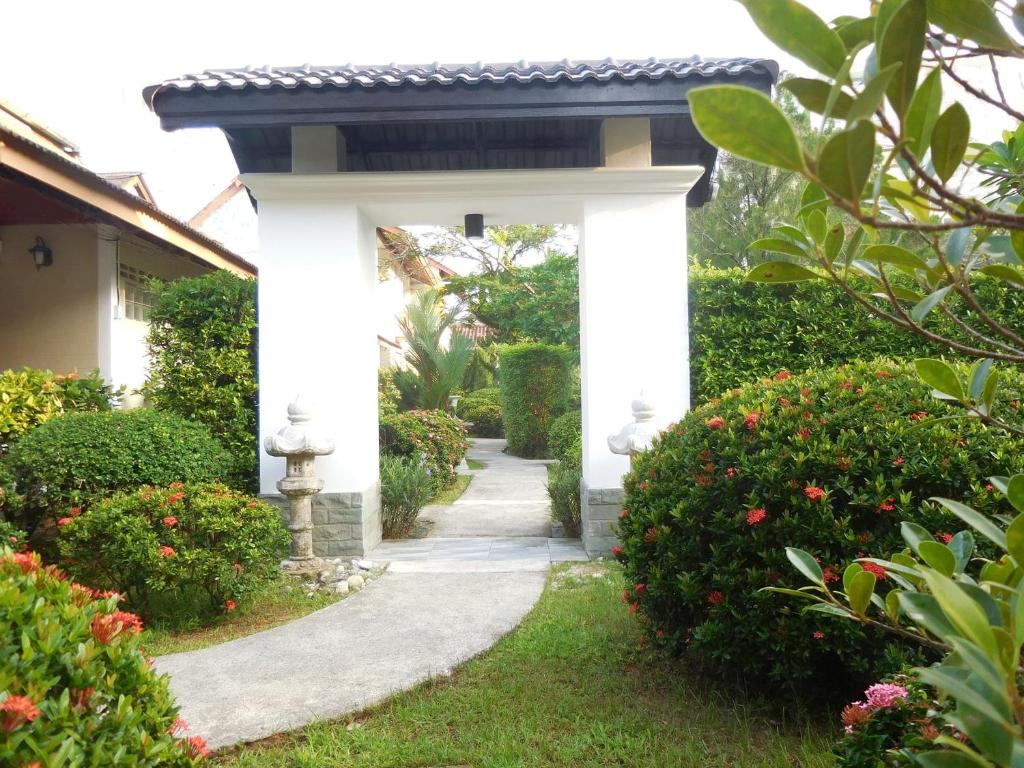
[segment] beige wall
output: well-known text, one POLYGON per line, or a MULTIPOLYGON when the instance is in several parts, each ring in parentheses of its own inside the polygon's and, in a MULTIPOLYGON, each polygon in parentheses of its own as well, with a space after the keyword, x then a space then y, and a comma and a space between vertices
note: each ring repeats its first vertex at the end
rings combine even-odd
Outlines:
POLYGON ((88 225, 30 225, 24 226, 0 227, 0 240, 3 244, 0 254, 0 370, 27 366, 50 369, 65 373, 74 370, 88 372, 98 367, 99 303, 97 293, 97 239, 95 229, 88 225), (37 270, 28 251, 38 237, 42 237, 53 252, 54 265, 37 270))

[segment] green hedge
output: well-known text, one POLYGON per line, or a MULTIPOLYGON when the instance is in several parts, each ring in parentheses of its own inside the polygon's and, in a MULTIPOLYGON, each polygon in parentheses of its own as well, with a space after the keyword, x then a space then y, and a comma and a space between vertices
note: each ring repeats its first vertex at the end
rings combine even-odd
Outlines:
POLYGON ((497 438, 502 436, 502 423, 501 390, 495 386, 472 391, 463 396, 458 405, 458 416, 465 422, 472 425, 469 430, 473 436, 497 438))
MULTIPOLYGON (((832 284, 817 281, 782 285, 746 283, 742 269, 727 270, 692 268, 689 281, 691 397, 694 406, 707 401, 730 389, 786 369, 794 372, 881 356, 905 359, 939 355, 945 351, 890 323, 873 318, 832 284)), ((1012 327, 1024 328, 1024 291, 1009 289, 994 280, 981 279, 976 290, 981 304, 1012 327)), ((934 313, 929 321, 936 330, 959 337, 949 321, 934 313)))
POLYGON ((572 400, 571 370, 575 360, 575 352, 567 347, 536 343, 526 343, 502 347, 500 353, 500 380, 502 396, 503 421, 508 451, 516 456, 537 457, 546 455, 548 431, 554 419, 569 410, 572 400))

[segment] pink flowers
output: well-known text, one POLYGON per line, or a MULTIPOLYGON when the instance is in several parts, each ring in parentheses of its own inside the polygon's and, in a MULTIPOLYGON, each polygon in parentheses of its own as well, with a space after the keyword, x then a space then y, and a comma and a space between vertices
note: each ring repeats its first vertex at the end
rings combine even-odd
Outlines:
POLYGON ((177 526, 178 522, 178 518, 171 516, 165 516, 162 520, 163 524, 168 527, 173 527, 177 526))
POLYGON ((187 738, 182 744, 184 749, 191 758, 195 759, 208 756, 210 752, 205 740, 200 736, 196 735, 187 738))
POLYGON ((614 557, 618 558, 622 556, 622 551, 621 547, 617 546, 613 546, 611 549, 611 553, 614 557))
POLYGON ((27 574, 38 570, 40 562, 38 554, 30 552, 23 553, 13 553, 11 557, 14 563, 19 567, 23 574, 27 574))
POLYGON ((948 544, 952 541, 953 535, 945 532, 941 532, 937 534, 938 537, 943 543, 948 544))
POLYGON ((746 415, 743 423, 746 428, 751 431, 755 430, 761 417, 761 414, 757 412, 751 412, 746 415))
POLYGON ((746 517, 747 524, 750 526, 754 526, 765 520, 767 516, 766 510, 763 508, 755 508, 748 511, 746 517))
POLYGON ((649 485, 646 481, 639 483, 639 489, 642 491, 647 491, 649 487, 649 485))
POLYGON ((869 687, 865 692, 867 706, 873 709, 887 709, 896 706, 901 702, 906 700, 908 693, 906 689, 899 685, 888 683, 879 683, 869 687))
POLYGON ((904 457, 900 456, 893 460, 893 466, 900 467, 904 465, 906 461, 904 457))
POLYGON ((707 428, 715 430, 724 428, 725 423, 724 419, 719 416, 715 416, 708 419, 706 423, 707 428))
POLYGON ((724 600, 724 596, 722 592, 717 590, 714 590, 708 594, 707 600, 710 605, 715 606, 719 606, 723 604, 724 600))
POLYGON ((826 637, 825 636, 824 632, 820 631, 817 631, 813 632, 812 637, 817 640, 822 640, 826 637))
POLYGON ((69 513, 71 517, 76 517, 82 514, 82 510, 81 507, 76 506, 71 508, 69 513))
POLYGON ((73 521, 73 517, 61 517, 57 522, 58 527, 63 527, 73 521))
POLYGON ((877 513, 887 512, 891 512, 895 509, 894 502, 894 498, 890 497, 878 504, 877 513))
POLYGON ((923 410, 914 413, 910 415, 910 419, 915 422, 920 421, 928 416, 928 412, 923 410))
POLYGON ((163 545, 159 547, 159 552, 162 557, 167 558, 171 558, 176 555, 176 551, 171 547, 167 545, 163 545))
POLYGON ((726 476, 730 478, 734 478, 736 476, 736 472, 735 468, 730 467, 726 469, 726 476))
POLYGON ((636 595, 641 596, 647 593, 647 587, 645 583, 638 583, 634 590, 636 595))
POLYGON ((0 710, 3 714, 3 727, 6 732, 10 732, 24 724, 30 722, 40 715, 40 711, 31 699, 25 696, 15 695, 9 695, 0 705, 0 710))
POLYGON ((824 499, 826 495, 825 491, 819 487, 810 484, 809 486, 805 487, 803 491, 805 496, 810 500, 814 502, 818 502, 824 499))

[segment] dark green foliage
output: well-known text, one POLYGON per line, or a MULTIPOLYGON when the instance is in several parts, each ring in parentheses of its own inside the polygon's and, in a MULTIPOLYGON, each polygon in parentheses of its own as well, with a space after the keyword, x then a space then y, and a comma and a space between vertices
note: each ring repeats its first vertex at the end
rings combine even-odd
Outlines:
POLYGON ((16 705, 4 713, 0 739, 0 764, 7 766, 145 766, 149 768, 182 768, 198 765, 206 749, 201 738, 187 740, 176 723, 178 711, 168 688, 168 678, 152 669, 142 646, 141 625, 137 616, 118 610, 116 597, 96 597, 90 588, 70 581, 54 567, 43 568, 36 553, 14 553, 0 544, 0 656, 3 660, 1 701, 16 705))
POLYGON ((548 434, 548 449, 551 457, 560 460, 564 460, 573 456, 578 443, 582 440, 582 415, 580 411, 568 411, 552 421, 548 434))
POLYGON ((381 419, 387 416, 398 412, 401 394, 395 382, 395 371, 391 369, 378 369, 378 418, 381 419))
POLYGON ((551 504, 552 519, 562 522, 567 536, 579 536, 581 523, 580 485, 582 470, 582 435, 575 435, 571 444, 565 447, 558 462, 549 467, 547 488, 551 504))
POLYGON ((571 370, 576 354, 568 347, 537 343, 525 343, 503 347, 500 352, 500 380, 502 395, 503 420, 508 450, 511 454, 527 457, 541 457, 547 454, 547 435, 552 421, 569 409, 572 398, 571 383, 571 370))
POLYGON ((150 377, 144 389, 145 396, 157 408, 206 425, 231 454, 235 462, 230 482, 240 489, 255 491, 257 483, 256 369, 255 364, 256 325, 255 305, 256 283, 224 271, 215 271, 200 277, 180 279, 168 284, 158 284, 148 339, 151 360, 150 377))
POLYGON ((404 369, 394 369, 392 376, 393 381, 399 392, 398 411, 409 411, 418 408, 419 388, 419 378, 415 371, 404 369))
MULTIPOLYGON (((733 388, 786 368, 794 372, 878 356, 908 359, 942 354, 943 349, 886 321, 875 319, 834 285, 819 281, 775 285, 747 282, 741 270, 695 269, 690 272, 690 353, 692 402, 697 405, 733 388)), ((996 280, 980 278, 973 286, 980 302, 1011 327, 1024 327, 1024 291, 1008 288, 996 280)), ((935 312, 929 319, 930 326, 956 337, 962 336, 952 323, 935 312)))
POLYGON ((414 525, 420 510, 433 498, 434 486, 425 461, 412 456, 394 456, 385 454, 380 457, 381 511, 384 538, 399 538, 407 535, 414 525))
POLYGON ((460 420, 441 411, 414 410, 385 417, 380 423, 380 450, 382 454, 410 457, 416 461, 424 461, 436 492, 452 486, 456 479, 456 466, 462 461, 468 448, 465 427, 460 420))
POLYGON ((148 409, 139 410, 66 414, 52 419, 30 431, 13 446, 4 461, 7 469, 16 480, 16 491, 25 498, 22 505, 9 517, 31 531, 47 516, 61 517, 73 506, 86 506, 113 492, 137 488, 145 484, 162 485, 177 481, 198 482, 225 478, 235 466, 231 457, 205 427, 172 414, 148 409))
POLYGON ((235 602, 248 599, 276 577, 278 563, 287 550, 289 535, 276 508, 219 484, 193 484, 172 483, 166 487, 146 487, 103 500, 81 514, 60 519, 59 548, 70 574, 97 588, 112 590, 124 596, 129 606, 146 618, 176 625, 185 620, 203 620, 235 609, 235 602))
POLYGON ((501 390, 496 387, 477 389, 464 395, 459 402, 457 411, 459 418, 472 425, 469 430, 474 436, 485 437, 501 437, 503 433, 501 398, 501 390))
MULTIPOLYGON (((927 499, 937 496, 959 499, 989 515, 1005 510, 1005 504, 981 478, 994 474, 1012 474, 1024 468, 1023 444, 974 421, 956 422, 932 420, 959 410, 936 399, 909 368, 879 360, 790 377, 784 372, 695 409, 661 435, 651 450, 638 456, 625 482, 627 515, 620 524, 621 556, 635 588, 630 594, 662 644, 689 652, 719 673, 740 676, 746 681, 798 686, 812 680, 828 680, 831 694, 842 694, 851 681, 863 683, 882 671, 886 636, 867 636, 861 625, 802 611, 774 594, 757 591, 767 586, 800 588, 805 582, 786 560, 785 546, 798 547, 819 558, 829 584, 837 584, 844 565, 861 556, 885 557, 903 547, 898 522, 911 520, 938 534, 959 531, 960 521, 927 499)), ((1016 375, 1004 387, 1005 402, 1020 399, 1021 381, 1016 375)))
POLYGON ((464 299, 473 315, 492 329, 494 341, 505 343, 535 341, 552 344, 564 344, 574 348, 579 347, 579 289, 578 262, 574 256, 551 254, 545 261, 530 267, 511 266, 501 271, 455 277, 448 280, 448 290, 464 299))
POLYGON ((27 537, 24 531, 18 528, 6 520, 0 519, 0 546, 6 546, 18 551, 25 547, 27 537))

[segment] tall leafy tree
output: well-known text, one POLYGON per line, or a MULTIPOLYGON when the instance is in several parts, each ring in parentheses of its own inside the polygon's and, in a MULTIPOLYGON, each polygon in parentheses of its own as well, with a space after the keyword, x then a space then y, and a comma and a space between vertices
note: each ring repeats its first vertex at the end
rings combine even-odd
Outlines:
POLYGON ((419 406, 426 409, 443 409, 451 392, 462 385, 465 372, 473 353, 474 344, 469 338, 451 331, 460 319, 461 307, 446 307, 437 291, 429 290, 420 294, 414 302, 407 306, 405 315, 398 321, 409 347, 405 357, 416 373, 415 392, 419 406))
POLYGON ((564 227, 557 225, 509 225, 485 227, 483 239, 466 238, 462 227, 448 227, 433 235, 427 235, 424 249, 428 256, 441 259, 455 257, 470 259, 478 264, 479 271, 484 274, 495 275, 521 265, 527 255, 546 257, 565 253, 559 242, 564 233, 564 227))

